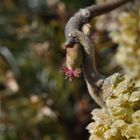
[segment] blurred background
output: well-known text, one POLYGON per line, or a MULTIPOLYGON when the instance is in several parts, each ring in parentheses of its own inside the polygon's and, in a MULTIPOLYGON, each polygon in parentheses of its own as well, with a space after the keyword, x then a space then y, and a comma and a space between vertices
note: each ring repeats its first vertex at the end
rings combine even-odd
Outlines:
MULTIPOLYGON (((0 0, 0 140, 78 140, 87 140, 89 136, 86 127, 92 119, 90 113, 93 108, 98 107, 88 94, 83 75, 78 79, 76 79, 71 82, 65 79, 64 75, 61 71, 62 67, 65 63, 65 54, 64 41, 65 43, 64 31, 65 25, 68 20, 78 9, 86 6, 95 3, 95 0, 0 0)), ((130 16, 125 14, 119 22, 116 20, 118 15, 122 9, 115 12, 113 12, 107 16, 96 19, 92 22, 93 27, 95 31, 94 41, 96 49, 96 60, 97 66, 100 72, 105 75, 109 75, 120 70, 122 72, 124 68, 131 72, 135 69, 138 74, 134 76, 139 80, 140 64, 140 51, 139 30, 138 32, 135 24, 139 23, 140 17, 137 10, 134 10, 130 16), (122 44, 117 40, 119 35, 122 40, 125 34, 126 42, 122 44), (131 25, 124 29, 133 29, 129 32, 118 28, 125 25, 131 25), (126 46, 135 34, 135 37, 133 42, 133 46, 130 41, 129 47, 126 46), (114 54, 120 54, 118 57, 121 62, 114 58, 114 54), (111 38, 109 33, 117 29, 117 34, 112 33, 111 38), (119 46, 124 46, 124 50, 118 51, 119 46), (129 61, 130 66, 126 66, 126 61, 129 61), (124 58, 128 58, 128 54, 130 59, 122 59, 124 58), (112 41, 115 36, 115 42, 112 41), (125 52, 125 54, 119 52, 125 52)), ((126 9, 127 13, 132 9, 132 2, 126 9)), ((105 2, 110 0, 96 0, 97 3, 105 2)))
POLYGON ((67 140, 74 140, 78 139, 83 140, 87 139, 88 133, 85 128, 90 121, 90 112, 94 105, 94 103, 90 98, 87 91, 83 77, 83 76, 79 79, 70 82, 64 79, 64 75, 60 71, 62 66, 65 62, 65 50, 63 44, 65 40, 64 35, 64 31, 65 25, 70 16, 72 16, 79 7, 84 7, 94 2, 94 0, 62 0, 1 0, 0 3, 0 140, 67 140))

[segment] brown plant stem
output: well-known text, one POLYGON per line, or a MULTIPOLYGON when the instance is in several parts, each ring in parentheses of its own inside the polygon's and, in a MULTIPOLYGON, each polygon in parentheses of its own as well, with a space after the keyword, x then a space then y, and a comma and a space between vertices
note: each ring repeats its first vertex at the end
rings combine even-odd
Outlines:
MULTIPOLYGON (((100 88, 104 80, 104 77, 99 74, 96 68, 95 61, 95 54, 94 50, 93 43, 90 39, 86 34, 87 34, 85 30, 82 31, 84 32, 78 32, 80 31, 75 32, 75 34, 78 40, 83 47, 83 61, 82 68, 85 80, 87 85, 88 91, 90 95, 95 101, 99 106, 104 107, 106 106, 104 101, 103 101, 101 92, 101 88, 100 88)), ((87 26, 87 24, 83 25, 86 26, 87 26)))
POLYGON ((65 43, 66 47, 72 47, 76 46, 73 44, 79 44, 83 49, 83 62, 82 67, 84 76, 87 86, 89 93, 96 103, 102 107, 106 107, 105 102, 103 101, 101 89, 103 81, 104 81, 104 77, 99 74, 96 68, 95 59, 95 57, 93 43, 90 39, 90 36, 88 31, 90 31, 90 29, 87 23, 93 18, 96 16, 98 16, 108 12, 119 7, 120 6, 128 2, 132 1, 134 0, 117 0, 119 1, 103 4, 98 6, 92 5, 83 9, 80 10, 72 17, 70 19, 67 23, 65 29, 66 45, 65 43), (82 27, 84 27, 83 29, 82 31, 82 27))
POLYGON ((66 25, 65 30, 66 43, 65 44, 66 46, 70 46, 74 44, 75 43, 77 43, 77 39, 76 41, 74 34, 73 36, 73 32, 78 31, 80 31, 82 27, 85 23, 89 23, 91 19, 96 17, 97 16, 104 14, 113 10, 128 2, 131 2, 135 0, 117 0, 119 1, 111 2, 99 5, 92 5, 80 10, 70 18, 66 25))

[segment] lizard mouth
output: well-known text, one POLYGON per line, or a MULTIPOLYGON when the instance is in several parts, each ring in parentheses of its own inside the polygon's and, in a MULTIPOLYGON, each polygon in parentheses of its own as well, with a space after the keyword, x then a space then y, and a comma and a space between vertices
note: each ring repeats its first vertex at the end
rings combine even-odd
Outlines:
POLYGON ((79 78, 81 73, 82 72, 78 69, 75 70, 71 68, 65 67, 63 67, 62 70, 63 71, 65 75, 65 79, 69 79, 69 81, 72 81, 74 77, 75 78, 79 78))

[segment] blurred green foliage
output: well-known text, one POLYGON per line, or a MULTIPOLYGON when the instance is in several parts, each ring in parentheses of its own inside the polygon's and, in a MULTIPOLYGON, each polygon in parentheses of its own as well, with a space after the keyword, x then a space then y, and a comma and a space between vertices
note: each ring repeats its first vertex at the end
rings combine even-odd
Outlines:
POLYGON ((89 123, 90 113, 93 106, 90 102, 90 98, 87 93, 86 87, 82 76, 79 80, 71 82, 65 80, 63 75, 60 71, 65 59, 65 52, 63 43, 65 39, 64 36, 64 29, 66 22, 71 14, 78 8, 93 3, 93 0, 83 1, 85 0, 69 1, 65 0, 61 1, 57 0, 2 0, 0 3, 0 46, 8 49, 9 53, 3 54, 3 50, 0 50, 1 57, 0 58, 0 87, 4 87, 0 91, 0 140, 66 140, 87 139, 87 132, 84 127, 89 123), (15 71, 14 67, 18 67, 19 73, 15 71), (14 59, 15 62, 11 61, 14 59))

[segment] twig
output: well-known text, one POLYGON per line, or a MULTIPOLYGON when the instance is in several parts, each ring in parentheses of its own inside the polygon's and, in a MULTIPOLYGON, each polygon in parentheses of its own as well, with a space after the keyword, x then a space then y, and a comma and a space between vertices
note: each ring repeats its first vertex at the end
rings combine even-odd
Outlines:
POLYGON ((75 39, 75 35, 74 37, 73 32, 78 31, 80 31, 82 27, 85 23, 89 23, 90 20, 95 17, 106 13, 112 11, 114 9, 115 9, 128 2, 131 2, 135 0, 118 0, 118 1, 106 3, 101 5, 92 5, 87 7, 83 9, 80 9, 74 16, 70 18, 66 25, 65 30, 66 43, 65 44, 66 46, 70 46, 77 42, 75 39))
POLYGON ((76 46, 73 44, 78 44, 82 46, 83 46, 83 62, 82 67, 84 75, 88 90, 91 96, 101 107, 105 107, 106 106, 104 100, 103 102, 101 91, 100 91, 102 84, 104 80, 104 77, 100 75, 96 69, 95 60, 95 58, 93 44, 88 35, 87 31, 90 30, 86 23, 89 23, 90 20, 96 16, 98 16, 108 12, 119 7, 120 6, 130 1, 134 1, 132 0, 118 0, 118 1, 105 4, 97 6, 93 5, 90 6, 80 10, 72 17, 70 19, 66 25, 65 30, 66 43, 66 47, 72 47, 76 46), (82 28, 84 25, 85 27, 84 29, 88 29, 82 31, 82 28))

